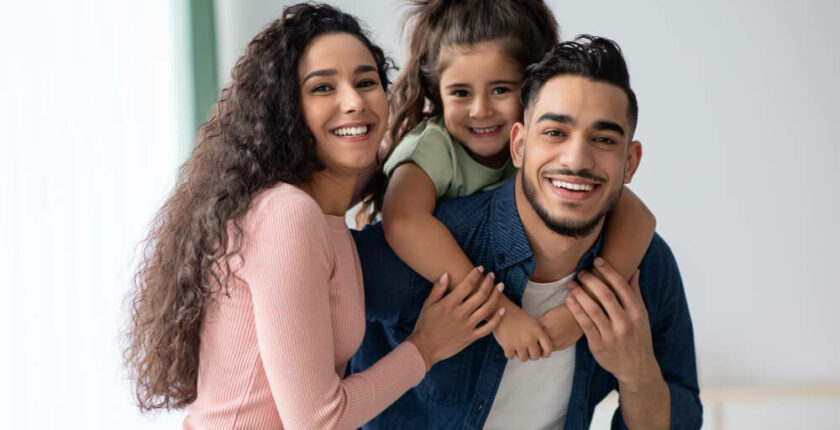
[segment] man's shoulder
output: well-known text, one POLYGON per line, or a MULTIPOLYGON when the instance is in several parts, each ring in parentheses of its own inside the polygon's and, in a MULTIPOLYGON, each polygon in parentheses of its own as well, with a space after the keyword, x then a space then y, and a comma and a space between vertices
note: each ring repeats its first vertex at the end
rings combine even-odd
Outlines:
POLYGON ((668 243, 656 232, 655 232, 650 244, 640 264, 640 270, 645 270, 657 272, 663 272, 661 275, 673 275, 673 273, 664 273, 663 271, 667 271, 676 270, 676 259, 668 243))
POLYGON ((659 316, 670 313, 677 307, 684 307, 686 299, 682 279, 676 259, 669 245, 657 232, 653 238, 639 266, 640 274, 639 282, 642 295, 653 321, 657 320, 659 316))
POLYGON ((450 230, 469 225, 473 225, 487 220, 490 214, 494 198, 498 192, 499 188, 488 191, 475 193, 467 196, 451 200, 443 201, 439 202, 434 211, 434 216, 446 226, 450 230))

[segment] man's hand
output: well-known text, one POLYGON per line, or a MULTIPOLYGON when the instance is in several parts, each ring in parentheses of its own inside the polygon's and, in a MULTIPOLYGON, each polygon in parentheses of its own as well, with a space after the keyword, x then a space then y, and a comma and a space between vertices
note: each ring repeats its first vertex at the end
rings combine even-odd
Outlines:
POLYGON ((638 270, 632 278, 629 285, 620 275, 601 258, 596 258, 595 263, 596 269, 610 285, 606 284, 591 273, 584 271, 577 276, 598 301, 598 303, 574 282, 570 282, 569 287, 571 294, 567 299, 568 306, 587 338, 590 350, 598 363, 618 380, 622 415, 629 428, 667 428, 670 421, 670 396, 654 354, 647 311, 640 292, 638 270))
POLYGON ((563 350, 574 344, 584 334, 566 305, 562 305, 554 308, 550 309, 539 318, 540 324, 549 336, 554 351, 563 350))
POLYGON ((542 357, 548 357, 552 351, 551 339, 541 326, 538 320, 503 296, 499 306, 504 307, 506 312, 505 317, 496 328, 493 333, 497 341, 504 350, 505 356, 509 359, 517 358, 521 361, 536 360, 542 357))

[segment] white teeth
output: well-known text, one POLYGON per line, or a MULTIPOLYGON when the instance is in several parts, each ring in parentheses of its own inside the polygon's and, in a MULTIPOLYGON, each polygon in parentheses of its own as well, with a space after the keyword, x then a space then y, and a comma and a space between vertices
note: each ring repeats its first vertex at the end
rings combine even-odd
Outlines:
POLYGON ((472 128, 473 131, 477 133, 487 133, 492 132, 497 130, 501 126, 492 126, 494 127, 480 128, 472 128))
POLYGON ((584 184, 575 184, 562 181, 558 180, 551 180, 552 184, 556 187, 563 188, 575 191, 590 191, 594 189, 594 185, 584 184))
POLYGON ((368 126, 360 126, 358 127, 344 127, 333 130, 333 133, 339 136, 345 137, 350 136, 359 136, 367 134, 368 130, 368 126))

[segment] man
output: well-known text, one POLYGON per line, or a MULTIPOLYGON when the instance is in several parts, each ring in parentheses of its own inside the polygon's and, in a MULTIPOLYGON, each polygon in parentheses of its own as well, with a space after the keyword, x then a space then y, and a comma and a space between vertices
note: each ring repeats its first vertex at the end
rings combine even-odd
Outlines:
MULTIPOLYGON (((505 284, 505 293, 519 306, 525 293, 546 289, 545 303, 567 296, 566 303, 585 334, 576 345, 537 362, 508 363, 492 335, 479 340, 453 357, 434 365, 423 381, 365 427, 373 429, 410 428, 588 428, 594 408, 613 389, 619 390, 620 406, 614 415, 613 428, 700 428, 701 415, 691 323, 679 271, 668 246, 656 234, 640 266, 640 272, 628 284, 602 260, 597 258, 604 218, 637 168, 641 157, 641 144, 632 140, 638 110, 620 48, 610 40, 587 36, 560 44, 540 62, 528 68, 521 93, 525 123, 517 123, 511 132, 511 156, 519 171, 513 180, 495 190, 440 204, 434 215, 448 227, 473 263, 483 266, 505 284), (593 267, 605 281, 601 281, 586 268, 593 267)), ((430 285, 400 261, 387 246, 380 225, 374 225, 355 235, 365 278, 368 325, 363 345, 352 361, 353 373, 367 368, 410 334, 430 285)))

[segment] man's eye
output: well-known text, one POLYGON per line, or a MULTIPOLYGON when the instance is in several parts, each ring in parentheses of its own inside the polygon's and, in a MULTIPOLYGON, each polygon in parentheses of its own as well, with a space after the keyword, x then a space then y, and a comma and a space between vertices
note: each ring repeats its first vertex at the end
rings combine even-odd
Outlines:
POLYGON ((467 97, 469 94, 469 92, 465 90, 455 90, 451 93, 456 97, 467 97))
POLYGON ((616 143, 616 141, 610 138, 606 137, 599 137, 595 138, 595 140, 596 142, 604 144, 612 145, 616 143))
POLYGON ((564 134, 562 131, 554 129, 550 129, 543 133, 549 136, 556 137, 558 137, 565 135, 564 134))

